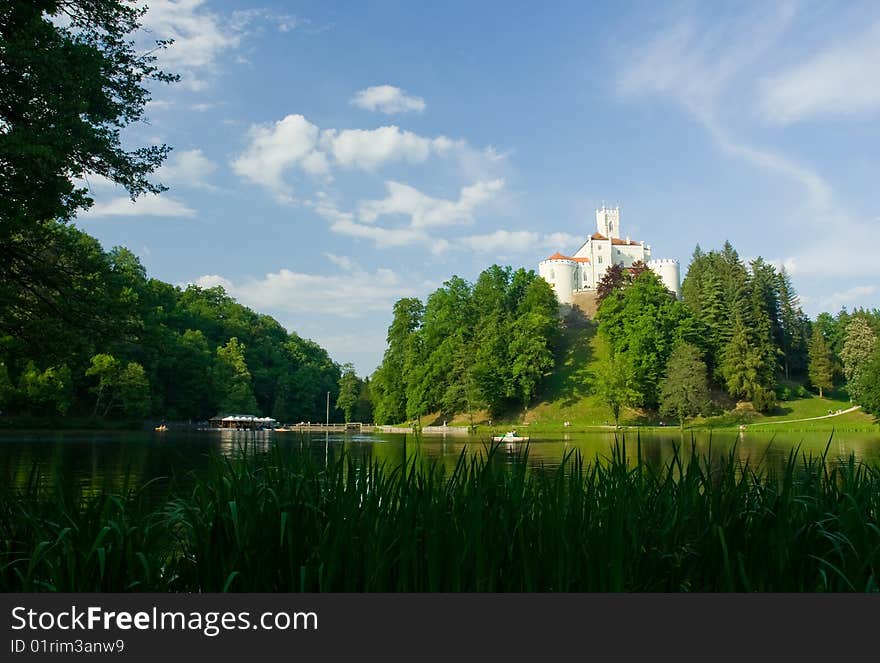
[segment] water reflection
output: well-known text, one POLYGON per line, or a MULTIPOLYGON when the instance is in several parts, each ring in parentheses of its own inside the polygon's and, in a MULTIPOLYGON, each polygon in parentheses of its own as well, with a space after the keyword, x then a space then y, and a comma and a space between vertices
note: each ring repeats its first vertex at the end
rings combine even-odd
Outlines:
MULTIPOLYGON (((454 436, 417 438, 411 435, 383 434, 282 433, 228 430, 205 432, 8 432, 0 433, 0 479, 22 488, 39 475, 44 481, 57 476, 65 482, 75 482, 87 490, 94 491, 149 484, 149 491, 165 490, 170 485, 186 486, 195 474, 205 468, 211 454, 233 456, 237 450, 267 451, 274 445, 297 448, 309 454, 314 463, 325 466, 347 450, 357 459, 371 459, 396 467, 411 461, 418 464, 440 463, 448 474, 452 472, 462 452, 469 454, 488 453, 486 440, 454 436)), ((719 459, 733 451, 739 461, 781 471, 793 449, 813 458, 827 452, 830 462, 838 462, 853 454, 857 460, 880 465, 880 433, 785 433, 729 432, 697 433, 692 440, 697 450, 719 459)), ((686 457, 691 454, 691 433, 653 432, 626 435, 625 439, 610 433, 532 435, 528 448, 528 464, 533 470, 555 470, 566 454, 578 449, 587 461, 609 459, 616 440, 626 445, 619 449, 631 462, 640 457, 654 468, 662 468, 672 459, 676 445, 686 457)), ((494 462, 512 465, 525 449, 525 444, 511 444, 500 448, 494 462)))

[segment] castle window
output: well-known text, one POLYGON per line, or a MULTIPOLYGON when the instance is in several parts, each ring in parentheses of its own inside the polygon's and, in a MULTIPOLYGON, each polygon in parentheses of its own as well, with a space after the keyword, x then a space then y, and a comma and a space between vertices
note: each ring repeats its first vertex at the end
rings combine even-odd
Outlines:
POLYGON ((598 256, 598 264, 602 264, 603 263, 603 259, 602 256, 598 256))
POLYGON ((551 279, 555 279, 555 270, 553 269, 550 270, 550 275, 551 279))

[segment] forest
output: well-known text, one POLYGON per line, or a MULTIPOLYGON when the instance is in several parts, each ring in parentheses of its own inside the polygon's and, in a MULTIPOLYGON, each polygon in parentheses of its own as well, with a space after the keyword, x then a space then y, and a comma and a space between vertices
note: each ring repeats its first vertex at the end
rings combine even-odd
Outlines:
POLYGON ((449 414, 487 410, 494 416, 502 415, 512 407, 528 405, 535 396, 542 380, 553 368, 557 352, 560 327, 556 297, 548 283, 531 271, 493 265, 482 272, 473 284, 455 276, 429 296, 424 304, 416 298, 401 299, 395 304, 383 361, 371 379, 376 423, 416 420, 430 412, 441 411, 449 414))
POLYGON ((56 419, 62 415, 100 419, 142 420, 149 417, 173 420, 204 420, 220 412, 260 413, 284 421, 324 421, 327 391, 335 405, 343 372, 322 347, 287 330, 270 316, 258 314, 230 298, 220 287, 204 289, 193 285, 182 288, 148 277, 138 258, 125 247, 104 251, 98 241, 71 225, 58 222, 16 232, 8 242, 6 269, 14 276, 0 285, 0 410, 7 414, 56 419))
MULTIPOLYGON (((836 317, 824 312, 813 322, 804 314, 790 275, 759 258, 746 263, 729 242, 720 249, 706 252, 696 247, 682 286, 682 299, 676 299, 644 264, 611 267, 598 285, 599 308, 594 322, 602 348, 592 367, 590 387, 610 408, 616 421, 624 406, 679 419, 731 409, 739 402, 750 403, 756 412, 770 412, 781 401, 842 388, 868 412, 880 413, 880 344, 880 311, 841 311, 836 317)), ((535 272, 494 265, 480 274, 474 285, 454 276, 423 302, 414 298, 397 301, 382 363, 373 376, 372 389, 377 423, 413 421, 430 412, 446 417, 483 410, 491 417, 513 417, 538 399, 555 397, 548 390, 548 379, 560 366, 562 333, 566 326, 585 323, 576 313, 560 318, 554 292, 535 272)))
MULTIPOLYGON (((98 241, 71 225, 57 222, 14 235, 6 268, 16 275, 0 289, 0 407, 5 415, 56 420, 62 416, 94 421, 160 419, 202 421, 219 412, 260 413, 284 422, 323 421, 329 391, 335 419, 383 423, 413 422, 428 414, 480 416, 511 418, 541 398, 552 398, 547 379, 558 369, 565 326, 585 323, 576 315, 560 317, 553 289, 532 271, 494 265, 483 271, 473 284, 454 276, 424 301, 406 297, 395 304, 383 361, 371 378, 359 379, 351 365, 337 365, 323 348, 231 299, 221 288, 179 287, 148 277, 138 258, 125 247, 104 251, 98 241)), ((778 402, 841 388, 868 412, 880 413, 880 312, 860 310, 806 317, 789 275, 758 258, 746 264, 728 242, 718 251, 695 251, 682 286, 682 298, 677 300, 645 265, 609 268, 597 289, 600 302, 594 322, 602 350, 593 365, 591 387, 618 420, 622 408, 636 408, 676 419, 721 412, 748 401, 758 413, 771 411, 778 402)))

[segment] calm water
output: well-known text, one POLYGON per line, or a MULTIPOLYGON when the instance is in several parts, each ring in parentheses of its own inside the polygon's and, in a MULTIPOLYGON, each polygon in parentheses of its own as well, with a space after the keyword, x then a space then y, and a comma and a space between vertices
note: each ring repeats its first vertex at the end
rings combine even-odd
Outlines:
MULTIPOLYGON (((365 434, 361 435, 221 432, 107 432, 36 431, 0 433, 0 479, 9 484, 23 486, 34 469, 42 476, 60 475, 64 480, 98 488, 107 485, 119 487, 127 476, 132 486, 151 481, 157 490, 174 480, 185 486, 206 463, 211 454, 231 455, 243 442, 267 450, 271 445, 294 446, 309 452, 317 463, 327 463, 345 448, 357 458, 366 457, 397 465, 409 460, 424 463, 438 461, 451 470, 462 452, 480 453, 485 450, 485 441, 460 437, 425 436, 419 441, 412 436, 389 434, 365 434)), ((728 453, 735 445, 737 456, 753 463, 761 461, 775 468, 781 468, 791 451, 797 445, 805 454, 820 455, 828 445, 829 433, 754 433, 750 431, 741 435, 731 432, 698 433, 696 439, 698 449, 728 453)), ((537 469, 555 469, 566 452, 577 449, 589 460, 609 456, 615 439, 613 433, 582 433, 532 436, 529 446, 529 465, 537 469)), ((860 461, 880 465, 880 433, 835 433, 828 455, 835 462, 852 454, 860 461)), ((670 459, 674 445, 682 445, 682 438, 677 430, 660 433, 651 432, 641 434, 642 457, 659 467, 670 459)), ((636 436, 628 433, 626 440, 626 455, 634 460, 637 452, 636 436)), ((518 450, 501 447, 498 462, 512 462, 518 450)), ((686 432, 685 447, 690 448, 691 434, 686 432)))

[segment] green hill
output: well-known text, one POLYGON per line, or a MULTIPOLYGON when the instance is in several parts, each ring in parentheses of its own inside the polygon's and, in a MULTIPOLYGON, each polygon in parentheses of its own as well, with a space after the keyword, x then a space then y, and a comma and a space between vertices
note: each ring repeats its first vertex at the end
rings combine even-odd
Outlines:
MULTIPOLYGON (((561 357, 556 369, 547 379, 536 403, 524 412, 511 413, 497 424, 528 425, 530 430, 594 430, 598 427, 612 427, 613 419, 610 409, 591 393, 598 339, 595 324, 584 320, 573 320, 563 330, 561 357)), ((691 427, 736 427, 743 424, 766 426, 770 429, 788 422, 797 429, 870 428, 878 427, 874 417, 859 410, 812 421, 792 421, 824 416, 849 409, 853 406, 844 393, 834 392, 824 399, 817 396, 781 401, 774 410, 766 414, 757 413, 748 403, 720 402, 725 412, 709 417, 698 417, 686 423, 691 427)), ((649 426, 676 425, 676 422, 661 417, 655 412, 629 408, 621 412, 621 426, 649 426)), ((481 416, 477 422, 486 423, 485 417, 481 416)))

